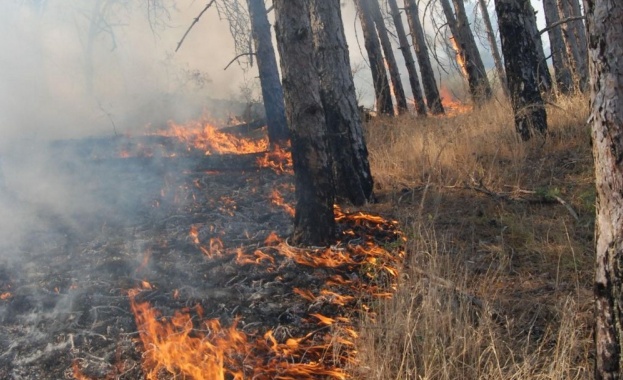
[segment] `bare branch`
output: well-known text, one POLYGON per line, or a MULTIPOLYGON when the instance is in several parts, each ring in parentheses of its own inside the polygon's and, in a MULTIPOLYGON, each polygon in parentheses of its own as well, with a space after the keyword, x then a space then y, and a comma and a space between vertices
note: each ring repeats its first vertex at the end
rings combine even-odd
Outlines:
POLYGON ((562 24, 578 20, 583 20, 587 18, 584 16, 572 16, 558 21, 549 25, 545 28, 539 31, 539 35, 541 35, 546 32, 562 24))
POLYGON ((247 53, 242 53, 233 58, 227 65, 224 69, 225 70, 227 70, 231 64, 240 58, 244 56, 255 56, 255 53, 253 52, 245 52, 247 53))
POLYGON ((212 5, 212 4, 216 2, 216 0, 211 0, 205 7, 193 21, 179 42, 175 50, 175 52, 177 52, 181 46, 187 36, 196 23, 198 23, 199 20, 202 16, 212 5))

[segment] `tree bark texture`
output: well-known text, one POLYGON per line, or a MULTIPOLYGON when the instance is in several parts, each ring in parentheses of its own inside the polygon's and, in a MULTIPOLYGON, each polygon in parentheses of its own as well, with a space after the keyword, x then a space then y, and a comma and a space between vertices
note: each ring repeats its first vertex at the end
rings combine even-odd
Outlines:
POLYGON ((536 22, 536 13, 531 4, 532 3, 528 3, 528 8, 526 20, 526 27, 532 37, 536 50, 538 62, 537 70, 540 90, 544 93, 550 91, 552 88, 552 78, 547 64, 541 37, 536 22))
POLYGON ((415 108, 418 115, 426 116, 427 112, 418 76, 414 59, 410 47, 403 23, 400 11, 396 0, 388 0, 392 17, 400 45, 399 49, 401 50, 405 63, 409 77, 409 81, 414 101, 415 108))
POLYGON ((331 159, 327 140, 325 116, 320 95, 320 81, 315 67, 312 34, 309 12, 309 0, 274 0, 276 24, 275 25, 282 72, 286 115, 290 128, 293 161, 295 176, 295 189, 296 205, 292 243, 298 245, 326 246, 334 242, 336 230, 333 208, 334 200, 331 159))
POLYGON ((329 146, 332 152, 334 180, 337 197, 345 199, 356 205, 361 205, 373 199, 373 183, 368 158, 368 153, 364 138, 361 116, 358 107, 349 58, 349 53, 343 26, 339 0, 310 0, 310 13, 314 47, 316 55, 316 63, 320 80, 320 92, 325 114, 328 131, 329 146))
POLYGON ((404 0, 404 7, 406 12, 414 47, 420 70, 422 83, 428 108, 433 115, 443 114, 444 110, 439 93, 429 55, 424 32, 420 21, 418 8, 415 0, 404 0))
POLYGON ((367 6, 367 0, 354 0, 364 36, 364 44, 368 55, 375 93, 377 110, 380 114, 390 115, 394 114, 393 104, 391 96, 391 91, 381 50, 381 47, 372 16, 367 6))
POLYGON ((540 93, 537 72, 539 62, 535 44, 529 29, 530 23, 529 18, 534 16, 529 0, 495 0, 495 5, 498 21, 509 89, 511 96, 511 101, 514 114, 516 130, 524 141, 530 139, 535 132, 545 134, 547 127, 546 114, 543 101, 540 93))
POLYGON ((388 71, 389 71, 398 112, 400 114, 408 113, 408 107, 404 90, 400 74, 384 19, 379 6, 378 0, 364 0, 367 4, 373 18, 382 47, 388 71))
POLYGON ((503 92, 506 97, 510 96, 507 85, 506 74, 505 75, 504 65, 498 48, 497 41, 495 36, 487 7, 485 0, 478 0, 479 7, 481 12, 482 19, 485 26, 487 37, 491 48, 491 52, 498 75, 503 92))
POLYGON ((485 69, 472 32, 470 28, 466 12, 464 7, 463 0, 453 0, 454 10, 449 0, 440 0, 449 27, 457 49, 457 61, 464 69, 467 76, 469 90, 472 98, 475 104, 482 104, 491 98, 492 93, 485 69))
POLYGON ((269 140, 271 144, 277 144, 284 143, 289 137, 282 88, 274 49, 271 36, 270 24, 267 15, 264 0, 248 0, 248 7, 250 16, 255 52, 267 122, 269 140))
MULTIPOLYGON (((561 93, 566 94, 572 90, 573 86, 571 73, 569 65, 569 61, 563 39, 562 31, 560 26, 556 26, 548 30, 552 60, 557 88, 561 93)), ((543 0, 544 13, 547 26, 553 25, 555 23, 560 21, 556 0, 543 0)))
POLYGON ((597 198, 596 211, 596 259, 594 293, 595 299, 595 329, 594 333, 596 346, 595 379, 623 379, 623 363, 621 353, 621 345, 623 340, 623 83, 623 4, 617 0, 584 0, 584 8, 586 12, 589 45, 588 46, 591 96, 590 105, 591 115, 589 120, 592 130, 592 140, 597 198))
MULTIPOLYGON (((585 34, 579 35, 574 22, 561 23, 561 27, 563 38, 569 59, 570 59, 575 81, 580 91, 586 90, 588 74, 586 45, 587 43, 585 34)), ((579 4, 577 8, 578 14, 575 14, 574 7, 569 0, 557 0, 557 3, 560 17, 564 19, 570 17, 579 16, 579 4)))

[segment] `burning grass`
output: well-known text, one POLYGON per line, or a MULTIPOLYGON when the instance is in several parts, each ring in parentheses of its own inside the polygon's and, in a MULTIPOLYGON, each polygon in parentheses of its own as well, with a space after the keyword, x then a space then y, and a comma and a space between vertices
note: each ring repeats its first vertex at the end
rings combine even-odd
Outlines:
POLYGON ((408 239, 406 264, 394 298, 374 304, 378 312, 374 321, 364 319, 357 348, 361 365, 350 372, 354 378, 379 379, 585 379, 592 374, 592 302, 594 199, 593 171, 588 132, 586 98, 579 96, 558 99, 555 106, 548 107, 549 135, 545 141, 539 138, 526 144, 519 141, 513 127, 512 113, 508 104, 497 102, 471 112, 450 117, 419 119, 408 117, 374 120, 367 129, 371 162, 381 203, 374 207, 391 213, 399 220, 408 239))
MULTIPOLYGON (((272 328, 262 333, 260 328, 248 333, 237 327, 240 321, 237 317, 229 327, 223 328, 219 319, 205 319, 203 308, 196 307, 192 318, 190 309, 178 311, 170 318, 163 318, 149 303, 136 301, 141 289, 134 289, 129 292, 131 306, 144 350, 142 364, 147 379, 159 379, 162 374, 196 380, 245 379, 316 379, 320 378, 347 379, 344 367, 354 365, 353 350, 358 334, 351 318, 344 314, 355 311, 355 304, 363 307, 374 298, 387 296, 386 289, 395 287, 398 267, 403 257, 400 247, 404 241, 394 222, 375 216, 362 213, 348 214, 336 207, 337 219, 342 229, 344 240, 337 246, 325 249, 309 250, 292 247, 271 233, 265 242, 266 246, 254 250, 251 255, 240 248, 236 249, 236 265, 253 265, 268 273, 278 272, 284 260, 315 269, 322 269, 326 278, 320 289, 314 291, 307 288, 292 287, 292 294, 301 297, 308 305, 307 310, 315 310, 324 305, 339 307, 329 315, 308 311, 301 321, 311 326, 310 331, 299 337, 289 336, 277 338, 272 328), (379 243, 398 244, 391 250, 382 247, 379 243)), ((191 228, 189 235, 195 244, 199 244, 197 228, 191 228)), ((142 290, 153 291, 152 285, 143 283, 142 290)))

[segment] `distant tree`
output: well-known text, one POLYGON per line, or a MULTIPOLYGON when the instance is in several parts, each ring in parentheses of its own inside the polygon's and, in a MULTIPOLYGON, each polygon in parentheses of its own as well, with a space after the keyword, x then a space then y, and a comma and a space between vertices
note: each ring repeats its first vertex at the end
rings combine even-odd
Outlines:
POLYGON ((539 90, 538 69, 539 61, 532 33, 526 27, 531 23, 526 19, 535 16, 530 5, 530 0, 495 0, 495 5, 500 33, 503 54, 505 61, 505 67, 514 115, 516 130, 524 141, 530 139, 535 132, 545 134, 547 127, 546 113, 543 100, 539 90))
POLYGON ((411 89, 417 114, 423 116, 427 114, 426 108, 417 72, 415 63, 405 29, 403 23, 401 13, 396 0, 388 0, 392 17, 400 46, 399 48, 403 56, 407 70, 411 89))
MULTIPOLYGON (((574 73, 574 78, 580 90, 585 91, 587 87, 588 70, 587 65, 587 41, 584 26, 581 20, 575 20, 560 24, 568 56, 572 64, 572 68, 574 73)), ((581 12, 578 0, 557 0, 558 11, 562 19, 566 19, 581 16, 581 12)))
POLYGON ((595 379, 623 379, 623 359, 622 355, 623 335, 623 138, 623 57, 623 2, 607 0, 585 0, 584 5, 587 20, 590 81, 591 94, 590 99, 590 118, 597 198, 596 209, 596 259, 594 293, 595 301, 595 325, 594 336, 596 345, 595 362, 595 379))
POLYGON ((435 79, 434 71, 432 67, 423 29, 419 17, 418 7, 415 0, 404 0, 404 5, 411 33, 413 44, 420 69, 422 83, 428 107, 431 113, 435 115, 443 114, 444 110, 435 79))
POLYGON ((269 141, 273 144, 279 144, 284 142, 288 139, 289 135, 285 113, 283 95, 283 91, 280 80, 275 53, 273 46, 269 21, 267 15, 266 8, 263 0, 247 0, 253 38, 255 49, 255 57, 257 62, 262 93, 268 128, 269 141))
POLYGON ((364 43, 369 60, 376 100, 376 106, 379 113, 387 115, 393 115, 394 113, 391 91, 385 68, 384 59, 381 51, 381 47, 375 26, 373 18, 368 5, 368 0, 354 0, 364 36, 364 43))
POLYGON ((565 46, 560 25, 555 25, 560 21, 560 17, 557 6, 556 0, 543 0, 543 6, 550 44, 550 48, 552 59, 552 65, 554 70, 556 83, 558 91, 564 94, 569 93, 573 87, 571 71, 569 65, 569 60, 565 46))
POLYGON ((490 47, 495 66, 502 89, 505 96, 509 97, 510 95, 508 90, 506 76, 502 59, 498 47, 497 42, 485 0, 478 0, 479 7, 481 12, 481 16, 484 24, 487 37, 490 47))
POLYGON ((361 117, 358 107, 346 40, 342 20, 339 0, 310 0, 310 15, 316 59, 321 88, 321 97, 324 108, 333 163, 334 182, 337 198, 348 200, 355 205, 361 205, 373 199, 373 182, 368 159, 368 154, 364 138, 361 117))
POLYGON ((441 5, 457 49, 457 59, 464 70, 467 78, 470 94, 474 103, 481 104, 491 98, 492 94, 486 71, 472 32, 470 28, 469 21, 464 7, 463 0, 452 0, 454 9, 448 0, 440 0, 441 5))
POLYGON ((334 242, 336 230, 333 208, 335 195, 332 180, 332 166, 326 130, 326 120, 320 93, 320 81, 314 64, 315 60, 308 0, 274 0, 276 37, 280 56, 287 119, 290 127, 295 180, 296 207, 292 243, 296 245, 311 246, 326 246, 334 242))
POLYGON ((397 109, 399 114, 403 114, 409 111, 404 90, 398 66, 393 52, 393 48, 378 1, 379 0, 364 0, 367 4, 373 18, 382 47, 385 59, 385 63, 390 74, 394 96, 396 100, 397 109))

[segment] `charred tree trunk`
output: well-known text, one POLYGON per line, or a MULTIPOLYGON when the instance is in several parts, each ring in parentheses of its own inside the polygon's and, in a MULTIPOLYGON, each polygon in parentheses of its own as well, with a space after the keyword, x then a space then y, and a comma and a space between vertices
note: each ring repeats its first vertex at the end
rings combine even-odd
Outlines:
POLYGON ((595 329, 594 333, 596 346, 595 363, 595 379, 623 379, 623 359, 620 351, 623 341, 623 161, 623 61, 623 5, 620 1, 600 0, 585 0, 584 5, 590 42, 588 46, 590 73, 591 101, 590 99, 593 155, 595 164, 595 179, 597 195, 596 214, 596 261, 594 290, 595 302, 595 329))
MULTIPOLYGON (((554 26, 548 30, 552 60, 557 88, 561 93, 566 94, 570 92, 573 86, 571 72, 569 66, 569 61, 563 39, 562 31, 560 26, 554 26)), ((548 26, 556 23, 560 21, 556 0, 543 0, 543 5, 546 23, 548 26)))
POLYGON ((490 99, 492 95, 491 89, 482 60, 474 39, 464 7, 463 0, 453 0, 454 10, 448 0, 441 0, 441 4, 458 51, 457 58, 458 62, 464 69, 467 76, 469 90, 472 98, 475 104, 481 104, 490 99))
POLYGON ((295 185, 296 207, 292 243, 298 245, 326 246, 335 241, 336 229, 333 209, 334 199, 334 190, 332 180, 332 167, 326 132, 326 122, 320 94, 320 81, 314 63, 313 40, 309 13, 309 0, 274 0, 276 23, 276 32, 282 70, 286 115, 290 128, 293 162, 295 174, 295 185))
POLYGON ((356 205, 361 205, 373 199, 373 183, 368 160, 368 154, 363 133, 361 117, 357 104, 356 95, 350 64, 348 48, 344 31, 339 0, 311 0, 310 13, 317 67, 320 79, 321 97, 324 108, 329 137, 329 145, 332 152, 334 180, 337 197, 345 199, 356 205))
POLYGON ((436 115, 445 113, 443 107, 437 86, 426 43, 424 32, 419 19, 418 9, 415 0, 404 0, 404 5, 408 20, 416 55, 420 69, 422 83, 428 107, 431 113, 436 115))
POLYGON ((264 0, 248 0, 248 7, 251 20, 251 24, 254 44, 255 48, 255 55, 257 62, 262 93, 268 128, 268 135, 271 144, 279 144, 285 142, 289 138, 283 96, 283 91, 280 80, 274 48, 272 42, 270 26, 265 7, 264 0))
POLYGON ((482 19, 484 23, 488 40, 491 48, 492 55, 498 76, 503 92, 506 97, 510 96, 507 85, 506 75, 504 69, 504 65, 498 48, 497 41, 495 36, 487 7, 485 0, 478 0, 479 6, 481 13, 482 19))
POLYGON ((378 0, 365 0, 367 4, 374 20, 384 54, 385 59, 392 83, 394 96, 396 100, 397 109, 399 114, 403 114, 409 111, 404 90, 397 63, 393 52, 393 48, 386 27, 384 19, 379 6, 378 0))
POLYGON ((414 100, 415 108, 418 115, 425 116, 427 113, 425 104, 416 68, 415 63, 404 27, 401 15, 396 0, 388 0, 392 17, 396 30, 400 46, 399 48, 402 53, 408 73, 410 86, 414 100))
POLYGON ((527 12, 530 16, 526 18, 526 27, 531 35, 536 48, 537 58, 539 63, 537 69, 540 90, 544 93, 550 91, 552 88, 552 78, 547 64, 543 46, 539 31, 536 22, 536 13, 530 2, 527 4, 528 10, 527 12))
MULTIPOLYGON (((561 25, 562 34, 568 56, 570 60, 575 81, 578 87, 582 91, 586 90, 588 76, 587 59, 587 54, 585 50, 585 44, 587 43, 584 34, 584 41, 581 41, 577 35, 573 22, 566 22, 561 25)), ((560 17, 564 19, 574 16, 573 8, 568 0, 557 0, 557 3, 560 17)))
POLYGON ((391 91, 385 68, 384 61, 381 50, 381 46, 377 35, 372 16, 367 6, 367 0, 354 0, 364 35, 365 46, 369 59, 376 99, 376 105, 379 113, 387 115, 394 115, 393 104, 391 97, 391 91))
POLYGON ((526 19, 534 16, 529 0, 495 0, 495 6, 498 20, 509 90, 511 94, 511 101, 514 113, 516 130, 524 141, 530 139, 535 132, 545 134, 547 127, 546 114, 543 101, 540 93, 537 75, 538 61, 537 48, 534 44, 534 40, 528 28, 531 22, 526 19))

